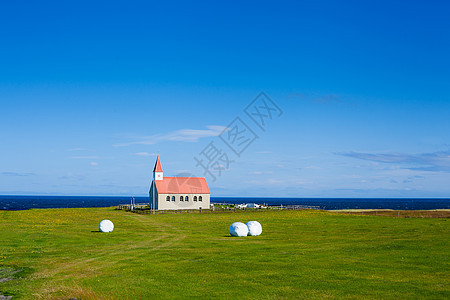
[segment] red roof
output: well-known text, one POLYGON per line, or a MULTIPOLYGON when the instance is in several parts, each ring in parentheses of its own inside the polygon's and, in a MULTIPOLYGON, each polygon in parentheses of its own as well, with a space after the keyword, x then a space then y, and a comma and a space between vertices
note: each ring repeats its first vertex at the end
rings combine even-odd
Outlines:
POLYGON ((209 189, 205 177, 164 177, 164 180, 155 180, 156 188, 158 193, 163 194, 211 194, 209 189))
POLYGON ((163 172, 160 161, 159 157, 158 155, 153 172, 163 172))

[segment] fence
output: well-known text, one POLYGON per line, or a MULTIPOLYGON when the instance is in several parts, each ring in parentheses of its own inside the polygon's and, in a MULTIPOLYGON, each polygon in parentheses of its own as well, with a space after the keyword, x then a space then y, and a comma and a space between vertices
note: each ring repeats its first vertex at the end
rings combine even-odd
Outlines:
MULTIPOLYGON (((293 210, 316 209, 321 209, 317 206, 312 206, 294 205, 284 206, 263 206, 256 208, 240 208, 236 206, 233 207, 227 206, 220 207, 214 206, 210 209, 189 209, 167 210, 154 210, 155 214, 170 214, 193 213, 224 213, 251 212, 259 212, 275 210, 293 210)), ((130 204, 124 204, 122 205, 118 205, 115 209, 122 210, 131 211, 135 213, 142 214, 153 214, 153 210, 149 209, 148 205, 143 204, 135 205, 132 210, 130 204)))

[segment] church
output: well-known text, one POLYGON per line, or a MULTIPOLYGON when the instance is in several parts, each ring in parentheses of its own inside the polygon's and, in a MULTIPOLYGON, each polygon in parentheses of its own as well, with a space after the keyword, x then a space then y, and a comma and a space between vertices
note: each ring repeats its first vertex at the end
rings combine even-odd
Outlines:
POLYGON ((153 172, 153 180, 150 188, 149 195, 150 200, 149 205, 150 209, 161 210, 197 209, 210 209, 210 193, 205 177, 164 177, 159 157, 158 155, 153 172))

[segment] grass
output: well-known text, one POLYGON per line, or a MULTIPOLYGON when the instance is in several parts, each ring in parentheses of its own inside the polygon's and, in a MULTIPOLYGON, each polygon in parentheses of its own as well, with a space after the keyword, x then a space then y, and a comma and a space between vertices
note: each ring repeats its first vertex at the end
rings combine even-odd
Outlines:
POLYGON ((16 211, 0 211, 0 270, 27 270, 13 280, 0 283, 0 294, 14 295, 14 299, 95 299, 206 298, 258 299, 283 298, 351 298, 450 299, 449 251, 450 247, 449 221, 445 219, 417 218, 397 218, 377 216, 363 216, 315 211, 285 211, 245 212, 222 214, 186 214, 142 215, 106 208, 81 208, 16 211), (236 221, 246 222, 257 219, 263 226, 263 235, 256 237, 234 238, 228 235, 229 225, 236 221), (113 233, 99 233, 97 225, 103 219, 110 219, 116 225, 113 233))

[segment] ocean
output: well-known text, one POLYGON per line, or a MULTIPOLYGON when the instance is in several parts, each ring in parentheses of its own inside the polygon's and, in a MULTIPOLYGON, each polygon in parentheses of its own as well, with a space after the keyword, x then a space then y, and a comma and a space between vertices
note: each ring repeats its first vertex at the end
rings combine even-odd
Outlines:
MULTIPOLYGON (((257 197, 253 198, 231 197, 211 197, 211 203, 232 203, 236 204, 247 203, 254 203, 272 205, 297 205, 314 206, 325 210, 348 209, 380 209, 413 210, 450 209, 450 199, 436 198, 273 198, 257 197)), ((130 203, 131 197, 119 196, 14 196, 6 196, 0 196, 0 210, 23 210, 37 208, 68 208, 91 207, 107 207, 130 203)), ((135 197, 135 203, 148 203, 148 197, 135 197)))

